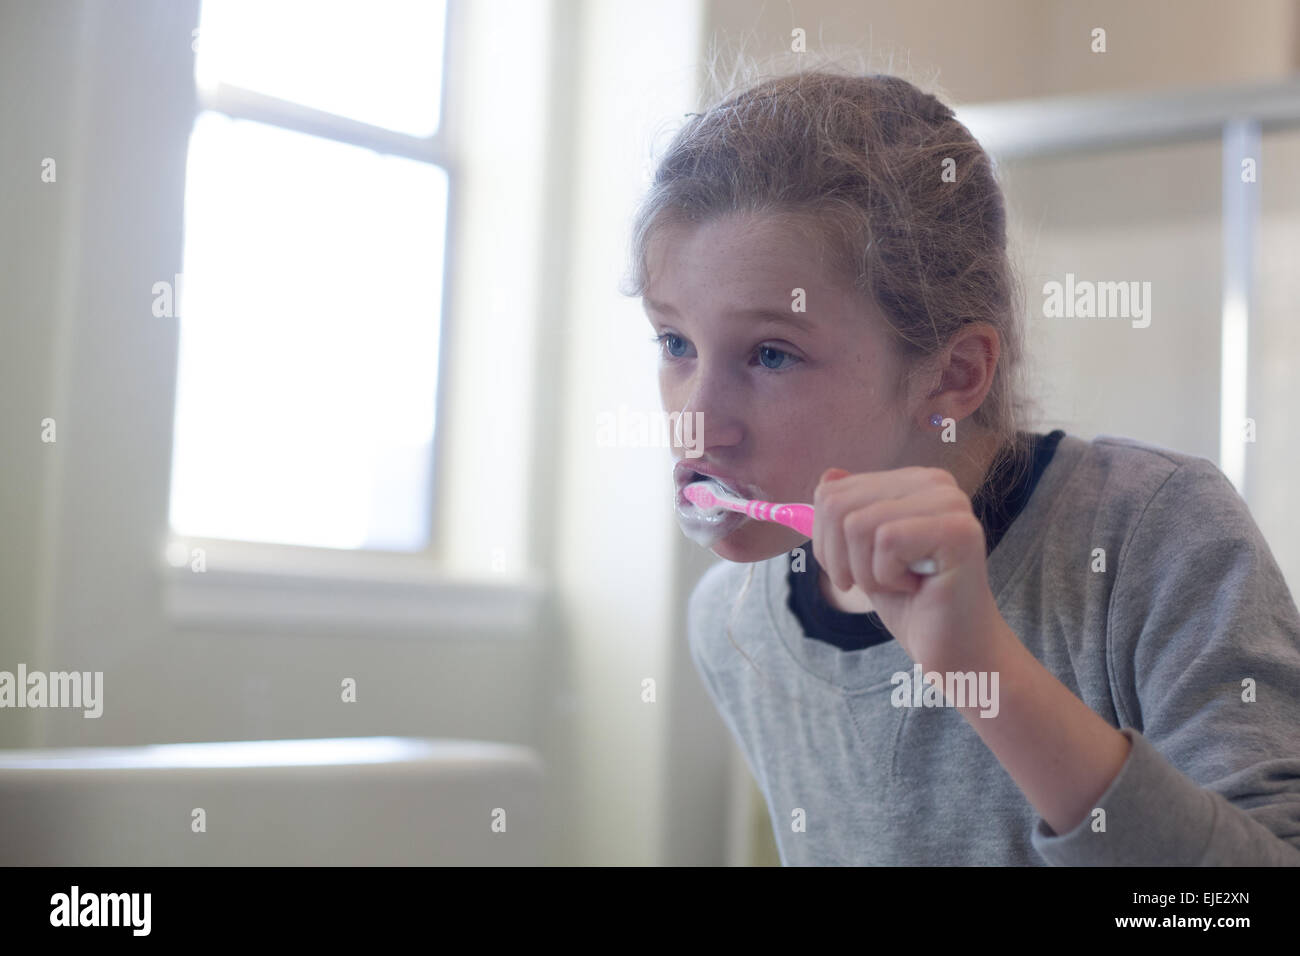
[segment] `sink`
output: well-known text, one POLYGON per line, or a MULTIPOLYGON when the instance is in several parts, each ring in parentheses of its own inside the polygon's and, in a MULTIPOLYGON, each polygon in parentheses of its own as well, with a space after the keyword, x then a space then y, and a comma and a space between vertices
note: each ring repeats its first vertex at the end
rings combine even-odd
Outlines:
POLYGON ((0 750, 0 866, 263 865, 274 866, 357 865, 539 865, 540 851, 542 762, 532 748, 485 741, 405 737, 362 737, 160 744, 143 746, 0 750))

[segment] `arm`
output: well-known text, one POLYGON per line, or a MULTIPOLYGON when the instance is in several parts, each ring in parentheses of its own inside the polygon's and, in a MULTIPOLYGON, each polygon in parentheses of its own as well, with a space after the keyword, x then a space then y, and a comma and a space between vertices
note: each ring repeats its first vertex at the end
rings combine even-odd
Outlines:
POLYGON ((1054 832, 1067 833, 1089 820, 1091 812, 1124 766, 1131 752, 1131 740, 1100 717, 1068 689, 1029 652, 1006 624, 1001 622, 998 651, 989 669, 1000 674, 997 715, 983 718, 979 707, 958 708, 1054 832))
POLYGON ((1119 556, 1107 636, 1113 691, 1124 730, 1113 729, 1042 667, 1006 626, 995 642, 1002 679, 1000 714, 990 720, 965 707, 962 712, 1043 817, 1033 835, 1034 846, 1050 863, 1066 865, 1300 865, 1300 616, 1264 540, 1241 498, 1213 464, 1198 462, 1181 466, 1155 495, 1119 556), (1257 701, 1244 702, 1242 680, 1254 680, 1257 701), (1105 809, 1106 831, 1093 830, 1093 809, 1105 809))

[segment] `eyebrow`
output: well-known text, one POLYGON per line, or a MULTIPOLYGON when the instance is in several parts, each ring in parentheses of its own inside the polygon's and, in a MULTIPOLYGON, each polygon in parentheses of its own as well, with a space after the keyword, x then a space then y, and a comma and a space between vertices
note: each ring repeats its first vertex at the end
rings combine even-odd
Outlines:
MULTIPOLYGON (((760 319, 781 324, 788 324, 809 333, 815 332, 817 326, 813 321, 799 314, 775 309, 754 308, 730 310, 727 314, 731 316, 760 319)), ((653 311, 667 315, 678 315, 678 311, 670 304, 657 302, 643 295, 643 304, 653 311)))

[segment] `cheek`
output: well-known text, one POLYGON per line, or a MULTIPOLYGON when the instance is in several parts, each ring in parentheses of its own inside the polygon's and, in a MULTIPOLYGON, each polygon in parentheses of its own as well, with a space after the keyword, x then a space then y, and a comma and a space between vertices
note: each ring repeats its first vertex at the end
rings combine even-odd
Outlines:
POLYGON ((659 392, 664 411, 671 411, 682 407, 685 400, 681 394, 681 390, 667 369, 661 368, 658 374, 659 392), (678 401, 679 396, 683 401, 678 401))
POLYGON ((837 431, 836 421, 842 415, 829 398, 816 395, 801 395, 793 398, 788 396, 768 402, 753 410, 752 420, 756 427, 761 427, 770 444, 780 448, 785 463, 781 470, 788 474, 797 470, 810 454, 824 447, 837 431))
POLYGON ((820 475, 829 467, 842 467, 854 471, 865 453, 887 443, 888 434, 882 430, 881 410, 870 397, 873 393, 858 379, 801 396, 799 400, 772 404, 762 416, 767 446, 773 450, 771 492, 787 500, 810 502, 820 475))

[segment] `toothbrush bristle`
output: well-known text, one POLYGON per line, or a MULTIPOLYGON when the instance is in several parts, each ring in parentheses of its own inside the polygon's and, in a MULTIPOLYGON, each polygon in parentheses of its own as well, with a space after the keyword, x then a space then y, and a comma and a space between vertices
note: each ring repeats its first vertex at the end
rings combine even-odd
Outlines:
POLYGON ((717 511, 722 510, 718 505, 713 491, 706 480, 689 484, 684 491, 684 496, 702 510, 711 511, 717 511))

